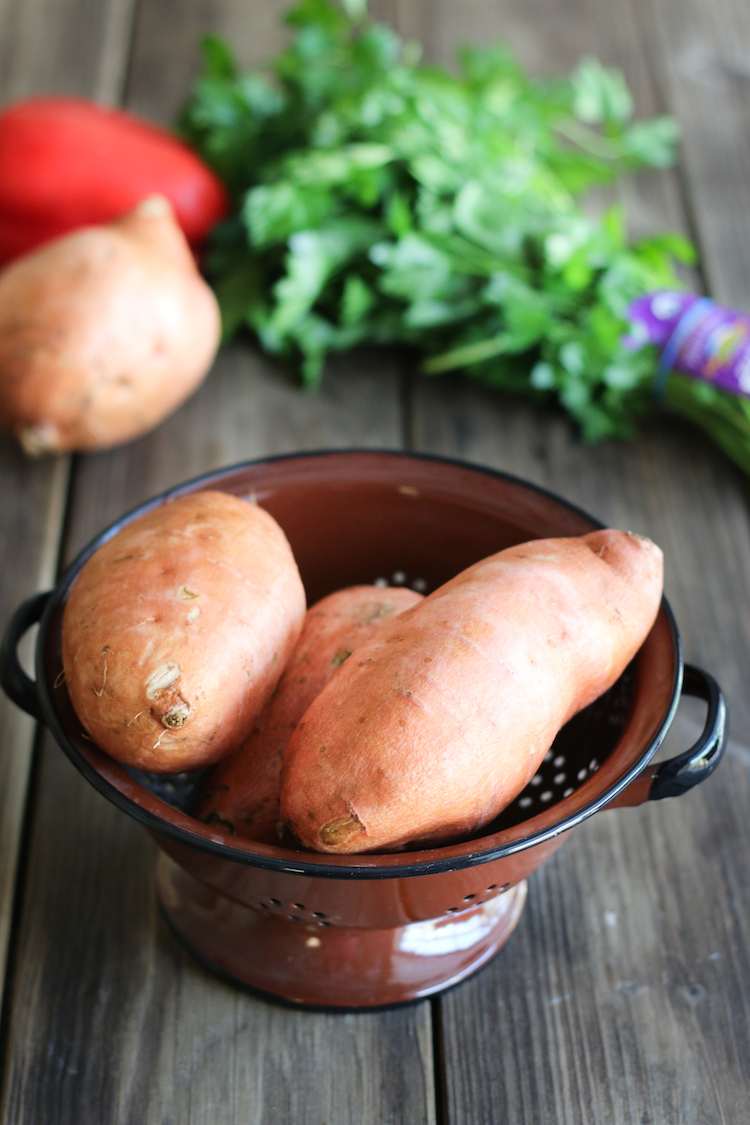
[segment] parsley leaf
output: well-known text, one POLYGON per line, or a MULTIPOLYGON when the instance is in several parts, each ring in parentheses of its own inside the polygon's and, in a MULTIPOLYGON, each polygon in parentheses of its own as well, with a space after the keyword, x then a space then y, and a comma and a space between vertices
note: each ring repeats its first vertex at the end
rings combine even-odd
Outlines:
MULTIPOLYGON (((204 69, 179 119, 179 130, 223 179, 235 200, 235 215, 217 230, 205 265, 222 307, 226 338, 244 326, 255 332, 264 348, 295 363, 308 387, 319 382, 328 353, 362 343, 404 344, 421 354, 421 369, 428 376, 454 370, 508 392, 556 398, 590 440, 631 434, 635 420, 649 408, 657 357, 652 347, 630 350, 623 345, 629 303, 644 292, 680 286, 673 263, 693 261, 693 247, 676 233, 628 243, 623 213, 615 206, 596 219, 580 205, 585 192, 640 167, 672 164, 679 131, 670 117, 634 123, 632 100, 622 75, 587 57, 568 79, 531 81, 504 44, 460 51, 457 74, 418 64, 419 49, 368 18, 365 0, 301 0, 286 16, 295 38, 273 62, 271 80, 258 73, 239 73, 228 45, 210 36, 203 41, 204 69)), ((703 422, 735 457, 743 432, 750 466, 750 411, 711 387, 710 403, 699 385, 676 376, 670 380, 667 398, 677 409, 703 422)))

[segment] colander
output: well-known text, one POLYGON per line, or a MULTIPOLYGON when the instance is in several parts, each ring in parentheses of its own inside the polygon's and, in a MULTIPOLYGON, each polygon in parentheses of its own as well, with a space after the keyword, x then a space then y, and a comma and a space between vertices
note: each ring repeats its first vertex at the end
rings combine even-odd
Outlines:
POLYGON ((174 497, 206 488, 219 489, 261 504, 279 521, 290 541, 311 603, 335 589, 361 583, 404 584, 427 593, 475 561, 513 544, 535 538, 584 534, 603 525, 555 495, 502 473, 439 458, 390 452, 339 451, 295 455, 246 463, 197 478, 143 504, 103 532, 79 556, 53 591, 35 596, 21 606, 7 628, 0 658, 0 674, 5 692, 26 711, 49 726, 66 755, 98 791, 145 826, 158 842, 157 887, 166 918, 185 945, 212 969, 244 985, 290 1003, 335 1009, 366 1008, 415 1000, 455 984, 484 965, 509 938, 523 909, 528 875, 553 853, 577 824, 602 809, 680 795, 715 770, 725 744, 725 704, 718 685, 708 673, 682 663, 677 628, 666 600, 638 655, 610 691, 565 726, 529 786, 496 821, 472 838, 434 849, 356 856, 320 855, 229 837, 189 815, 200 775, 157 776, 129 770, 105 755, 85 736, 71 706, 61 672, 61 618, 68 593, 87 557, 127 522, 174 497), (670 761, 651 762, 672 722, 681 693, 698 696, 708 703, 705 729, 695 745, 670 761), (23 672, 16 655, 19 639, 38 620, 35 683, 23 672))

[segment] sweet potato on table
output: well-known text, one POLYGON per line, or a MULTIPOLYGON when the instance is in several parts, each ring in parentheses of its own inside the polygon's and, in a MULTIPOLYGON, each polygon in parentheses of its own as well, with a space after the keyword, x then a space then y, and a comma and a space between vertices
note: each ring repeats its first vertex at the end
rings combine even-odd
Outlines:
POLYGON ((421 601, 423 596, 408 589, 359 586, 338 591, 324 598, 308 610, 300 638, 274 693, 242 745, 228 758, 215 767, 209 776, 195 815, 200 819, 243 837, 270 844, 279 844, 279 779, 283 752, 305 711, 350 655, 395 615, 421 601))
POLYGON ((171 773, 216 763, 238 745, 269 698, 299 637, 305 614, 305 594, 289 544, 277 522, 262 508, 222 492, 204 491, 173 500, 132 521, 97 550, 82 568, 68 598, 63 619, 63 658, 66 686, 78 718, 93 741, 117 760, 145 770, 171 773))
POLYGON ((109 225, 78 230, 16 260, 0 274, 0 424, 13 432, 29 455, 106 448, 136 438, 156 426, 194 392, 210 368, 219 345, 220 315, 215 295, 200 275, 168 201, 158 196, 147 199, 127 215, 109 225))
POLYGON ((662 553, 650 540, 624 532, 604 529, 579 538, 540 540, 515 546, 475 564, 385 626, 350 659, 309 708, 287 747, 282 768, 281 815, 302 844, 320 851, 345 852, 398 848, 410 842, 439 842, 472 833, 492 820, 527 785, 563 724, 612 685, 638 650, 657 615, 662 589, 662 553))

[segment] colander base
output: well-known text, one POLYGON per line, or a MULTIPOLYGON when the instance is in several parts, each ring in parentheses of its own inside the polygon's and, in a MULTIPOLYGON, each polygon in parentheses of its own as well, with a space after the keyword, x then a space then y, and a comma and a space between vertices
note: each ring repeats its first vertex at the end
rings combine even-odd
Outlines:
POLYGON ((196 957, 223 977, 294 1006, 346 1010, 388 1006, 418 1000, 453 986, 483 967, 503 947, 515 928, 525 904, 527 887, 525 879, 495 898, 455 916, 390 928, 311 924, 276 916, 264 915, 221 894, 196 879, 162 852, 157 867, 157 886, 161 905, 175 934, 196 957))

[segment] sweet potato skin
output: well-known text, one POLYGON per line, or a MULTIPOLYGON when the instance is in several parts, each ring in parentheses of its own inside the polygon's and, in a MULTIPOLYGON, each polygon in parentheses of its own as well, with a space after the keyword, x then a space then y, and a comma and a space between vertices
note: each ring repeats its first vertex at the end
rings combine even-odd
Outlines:
POLYGON ((119 761, 148 771, 171 772, 194 769, 218 761, 239 743, 270 696, 299 636, 305 613, 305 594, 289 545, 278 523, 263 509, 225 493, 205 491, 175 499, 130 522, 92 555, 80 572, 68 598, 63 617, 63 658, 66 688, 85 731, 97 745, 119 761))
POLYGON ((154 197, 109 226, 85 228, 16 260, 0 274, 0 423, 15 434, 28 454, 102 449, 130 440, 152 429, 192 394, 209 370, 218 348, 221 328, 217 300, 199 273, 167 200, 154 197))
POLYGON ((577 538, 542 540, 518 545, 473 565, 389 624, 359 650, 309 708, 287 748, 282 768, 281 814, 303 845, 320 851, 353 852, 399 848, 410 842, 436 843, 474 832, 494 818, 530 780, 561 726, 615 682, 643 642, 658 612, 662 583, 662 552, 648 539, 608 529, 577 538))
POLYGON ((357 586, 335 592, 322 599, 308 610, 299 640, 272 696, 241 746, 211 771, 195 813, 198 818, 234 834, 268 844, 278 844, 280 771, 283 753, 292 734, 309 706, 342 665, 360 645, 369 639, 392 617, 423 600, 422 595, 405 588, 381 588, 370 586, 357 586))

